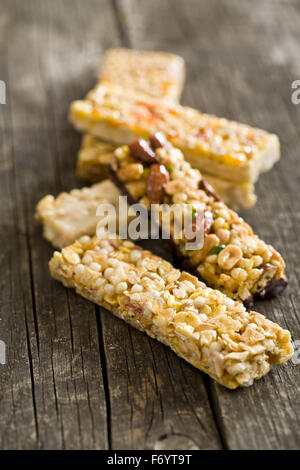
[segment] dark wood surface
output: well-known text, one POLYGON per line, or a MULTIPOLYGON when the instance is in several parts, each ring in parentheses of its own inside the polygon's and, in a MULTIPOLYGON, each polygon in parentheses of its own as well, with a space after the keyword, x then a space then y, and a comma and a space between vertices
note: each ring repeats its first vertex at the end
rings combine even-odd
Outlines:
POLYGON ((300 339, 299 311, 300 235, 299 187, 300 107, 291 103, 291 82, 300 78, 300 3, 296 0, 267 0, 261 1, 221 0, 61 0, 2 0, 0 12, 0 78, 7 84, 7 105, 0 105, 0 189, 1 205, 0 338, 7 344, 7 365, 0 365, 0 448, 7 449, 248 449, 294 449, 300 446, 300 420, 299 365, 289 363, 277 368, 250 388, 232 392, 223 388, 181 360, 169 350, 51 280, 47 265, 53 250, 41 237, 41 228, 33 218, 35 205, 42 196, 80 186, 74 171, 80 137, 68 124, 67 115, 70 102, 83 96, 95 83, 105 48, 123 45, 128 47, 170 51, 183 55, 187 65, 187 81, 182 102, 208 112, 246 122, 279 133, 282 144, 282 159, 272 171, 262 176, 257 184, 258 204, 243 214, 260 236, 277 247, 286 259, 289 287, 279 299, 255 305, 256 309, 290 330, 294 340, 300 339))

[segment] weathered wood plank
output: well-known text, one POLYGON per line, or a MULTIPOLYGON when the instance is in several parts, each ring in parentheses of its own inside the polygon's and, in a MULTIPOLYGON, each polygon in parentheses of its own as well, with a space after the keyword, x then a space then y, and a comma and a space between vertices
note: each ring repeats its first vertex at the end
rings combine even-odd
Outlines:
MULTIPOLYGON (((13 153, 13 138, 11 126, 11 111, 9 105, 1 105, 0 112, 0 173, 1 229, 0 233, 2 250, 0 261, 1 265, 0 274, 1 297, 0 322, 0 339, 6 343, 6 365, 0 364, 0 405, 1 425, 0 448, 9 448, 21 446, 25 449, 36 447, 37 433, 34 398, 32 391, 31 363, 31 354, 28 333, 27 313, 32 311, 32 301, 24 218, 20 212, 19 201, 16 200, 15 171, 13 153)), ((8 25, 8 18, 4 15, 0 15, 0 68, 1 79, 8 83, 8 72, 5 66, 7 62, 7 52, 4 46, 5 35, 8 25)), ((6 101, 10 100, 10 93, 7 89, 6 101)))
POLYGON ((167 348, 126 325, 105 312, 102 312, 103 335, 106 352, 108 380, 111 400, 111 429, 112 449, 213 449, 221 446, 211 412, 206 392, 201 374, 182 361, 167 348))
MULTIPOLYGON (((299 33, 299 19, 297 2, 267 1, 248 2, 231 0, 224 2, 215 1, 161 2, 155 0, 151 2, 127 0, 118 2, 129 40, 133 47, 169 50, 183 55, 187 63, 187 85, 184 93, 183 102, 211 113, 250 123, 279 133, 283 144, 283 158, 271 173, 262 176, 257 186, 259 201, 255 208, 245 213, 245 217, 263 238, 276 246, 285 256, 290 283, 289 289, 277 300, 257 305, 257 309, 290 330, 294 339, 299 338, 299 265, 300 253, 298 240, 299 224, 299 205, 297 196, 299 184, 299 167, 297 160, 299 141, 299 127, 300 107, 296 110, 290 102, 291 80, 298 78, 292 74, 297 69, 295 52, 299 33)), ((226 391, 211 381, 211 389, 216 413, 225 444, 228 448, 299 448, 299 389, 295 384, 299 383, 299 367, 290 363, 272 373, 249 389, 235 392, 226 391)))
MULTIPOLYGON (((83 4, 79 2, 65 2, 59 12, 60 2, 30 2, 21 5, 17 2, 6 2, 2 14, 7 17, 9 24, 5 41, 1 43, 1 53, 5 48, 7 56, 6 66, 10 99, 6 109, 12 114, 10 130, 13 152, 9 150, 10 138, 4 140, 7 147, 6 158, 13 156, 14 172, 10 190, 15 193, 6 197, 9 207, 13 204, 18 207, 10 217, 11 229, 6 235, 11 245, 13 271, 9 276, 3 271, 13 291, 9 305, 15 313, 8 328, 12 338, 9 344, 12 357, 17 356, 13 363, 9 356, 10 379, 1 376, 1 389, 3 406, 13 400, 2 416, 8 418, 1 423, 2 448, 65 448, 69 449, 108 448, 106 403, 98 341, 97 320, 94 306, 50 280, 47 264, 53 250, 41 239, 40 228, 33 218, 35 204, 42 195, 62 189, 68 179, 70 186, 75 186, 74 166, 76 143, 76 136, 66 121, 69 102, 80 94, 81 79, 77 76, 78 62, 84 58, 97 65, 99 50, 93 49, 85 56, 83 50, 85 43, 79 51, 78 33, 83 22, 83 4), (17 368, 15 364, 26 344, 26 332, 29 352, 23 352, 17 368), (75 78, 79 89, 72 89, 68 77, 75 78), (19 228, 21 242, 17 241, 13 231, 19 228), (52 35, 58 37, 60 42, 48 41, 52 35), (76 47, 69 42, 77 37, 76 47), (67 27, 64 26, 64 18, 68 18, 67 27), (64 92, 61 87, 65 80, 64 92)), ((108 27, 113 25, 113 15, 110 23, 106 20, 108 27)))
MULTIPOLYGON (((0 195, 2 203, 1 220, 2 225, 1 236, 1 245, 3 249, 1 257, 1 277, 0 282, 1 290, 0 338, 6 344, 6 365, 0 364, 0 403, 1 425, 0 448, 9 448, 21 446, 25 449, 36 447, 37 429, 35 415, 34 397, 32 391, 31 364, 31 354, 28 333, 27 315, 32 309, 32 304, 28 258, 24 225, 24 220, 16 218, 17 204, 15 199, 14 170, 12 156, 12 141, 11 130, 6 128, 1 124, 1 148, 0 195)), ((7 108, 2 115, 4 123, 9 117, 9 112, 7 108)))

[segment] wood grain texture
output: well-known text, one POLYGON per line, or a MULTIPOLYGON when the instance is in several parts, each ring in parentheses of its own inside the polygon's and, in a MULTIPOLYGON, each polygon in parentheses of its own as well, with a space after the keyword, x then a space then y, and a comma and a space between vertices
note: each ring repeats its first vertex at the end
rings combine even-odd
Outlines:
POLYGON ((35 204, 43 195, 70 189, 81 184, 75 177, 76 154, 80 140, 67 121, 68 106, 72 100, 83 96, 93 85, 98 74, 103 53, 107 47, 125 46, 174 52, 183 55, 187 64, 187 82, 182 102, 208 112, 246 122, 279 133, 282 144, 282 159, 271 172, 262 176, 257 184, 258 204, 243 214, 260 236, 274 245, 285 257, 290 284, 287 291, 278 299, 258 304, 257 309, 291 331, 294 339, 300 339, 299 300, 300 255, 299 242, 299 192, 300 174, 298 162, 300 107, 291 104, 291 82, 300 77, 299 45, 300 7, 298 1, 192 0, 100 0, 27 1, 3 0, 0 14, 0 78, 7 83, 7 105, 0 105, 0 155, 1 237, 2 247, 0 281, 1 288, 0 337, 7 345, 7 365, 0 365, 0 448, 39 449, 105 449, 168 449, 239 448, 296 449, 300 446, 299 425, 299 366, 292 363, 279 367, 249 389, 227 391, 191 367, 162 345, 148 338, 50 279, 47 264, 53 250, 41 237, 41 230, 33 218, 35 204))
MULTIPOLYGON (((61 190, 75 185, 74 158, 79 139, 66 122, 68 102, 83 92, 75 69, 77 87, 72 88, 72 79, 66 81, 66 76, 70 78, 76 57, 68 57, 68 52, 82 22, 80 3, 66 2, 60 11, 60 1, 55 6, 50 2, 25 2, 6 2, 0 13, 8 26, 3 33, 0 50, 4 57, 3 67, 8 88, 8 104, 0 110, 9 133, 1 142, 4 147, 0 189, 6 191, 2 198, 8 205, 2 204, 5 217, 3 246, 7 247, 5 255, 6 264, 1 271, 3 278, 1 324, 8 347, 7 372, 1 375, 1 447, 6 448, 36 448, 61 449, 108 448, 107 409, 99 348, 96 308, 50 280, 47 264, 53 250, 41 239, 39 226, 33 219, 35 204, 44 193, 61 190), (64 47, 53 50, 58 44, 51 40, 52 33, 64 47), (63 20, 66 14, 70 22, 69 31, 65 28, 63 20)), ((92 63, 97 65, 99 52, 93 51, 92 63)), ((114 21, 111 15, 111 26, 114 21)))

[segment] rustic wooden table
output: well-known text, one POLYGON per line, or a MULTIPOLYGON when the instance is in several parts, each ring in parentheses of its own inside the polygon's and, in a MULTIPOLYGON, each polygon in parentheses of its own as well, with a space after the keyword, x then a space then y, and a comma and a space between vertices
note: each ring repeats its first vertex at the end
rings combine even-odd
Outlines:
POLYGON ((291 331, 294 340, 300 339, 299 298, 300 257, 299 190, 300 107, 291 103, 291 81, 300 78, 300 2, 296 0, 243 1, 239 0, 100 0, 29 0, 25 1, 2 0, 0 14, 0 78, 7 84, 7 105, 0 105, 1 281, 0 338, 7 345, 7 365, 0 365, 0 447, 6 449, 246 449, 294 449, 300 446, 300 420, 299 365, 290 362, 272 372, 249 389, 228 391, 185 363, 169 350, 51 280, 47 266, 53 250, 41 235, 41 228, 33 218, 36 203, 42 196, 79 186, 74 170, 80 137, 68 123, 67 116, 70 101, 83 96, 95 83, 105 48, 119 46, 170 51, 183 55, 187 64, 187 81, 182 102, 208 112, 246 122, 279 133, 282 144, 282 159, 271 172, 262 176, 257 185, 258 204, 243 215, 263 238, 276 246, 285 257, 290 284, 284 294, 274 301, 257 304, 256 308, 291 331))

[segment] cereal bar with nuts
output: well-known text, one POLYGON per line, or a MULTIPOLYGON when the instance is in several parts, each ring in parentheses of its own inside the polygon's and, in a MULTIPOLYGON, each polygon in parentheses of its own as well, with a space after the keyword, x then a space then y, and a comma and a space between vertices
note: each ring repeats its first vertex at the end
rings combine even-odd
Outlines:
POLYGON ((213 187, 216 192, 221 198, 223 202, 231 208, 235 210, 240 210, 247 209, 251 207, 256 203, 257 197, 255 193, 254 184, 245 182, 243 183, 239 183, 220 178, 201 171, 203 178, 213 187))
POLYGON ((149 51, 140 51, 123 48, 116 48, 106 50, 103 64, 101 69, 100 82, 109 82, 129 89, 136 90, 162 100, 167 100, 171 102, 178 102, 180 98, 185 78, 185 66, 183 58, 174 54, 165 52, 149 51))
POLYGON ((170 229, 171 236, 169 241, 173 251, 176 250, 183 263, 184 268, 197 275, 210 286, 221 291, 234 300, 239 300, 250 306, 255 298, 269 298, 280 294, 287 284, 284 271, 285 265, 283 259, 272 246, 268 245, 254 234, 250 226, 236 213, 226 206, 198 170, 193 169, 189 163, 185 161, 181 151, 171 145, 163 134, 157 133, 147 141, 140 138, 127 145, 120 147, 115 151, 111 174, 113 180, 129 198, 129 202, 143 204, 148 210, 153 207, 167 213, 167 209, 179 205, 184 213, 191 214, 191 223, 194 233, 203 229, 203 244, 187 250, 189 238, 184 231, 180 237, 174 238, 177 221, 174 214, 170 229), (200 219, 199 214, 204 216, 200 219))
POLYGON ((86 99, 74 101, 71 105, 70 112, 70 120, 78 130, 89 133, 114 144, 121 145, 128 143, 138 136, 147 138, 158 131, 164 132, 172 144, 182 150, 186 158, 194 167, 216 176, 240 183, 245 182, 252 183, 256 181, 260 173, 271 168, 280 157, 279 141, 278 137, 265 131, 222 118, 211 115, 204 114, 194 109, 176 104, 163 102, 144 94, 109 83, 100 83, 88 94, 86 99))
POLYGON ((51 275, 68 287, 75 288, 77 293, 103 307, 136 328, 167 345, 181 357, 197 368, 205 372, 221 384, 231 389, 241 386, 248 386, 268 372, 272 364, 281 364, 289 359, 293 352, 290 333, 256 312, 247 312, 242 304, 234 301, 218 291, 212 290, 189 273, 178 270, 162 259, 128 241, 84 237, 72 245, 65 248, 60 252, 55 252, 50 262, 51 275))
MULTIPOLYGON (((89 134, 83 136, 81 147, 78 154, 77 169, 78 176, 86 180, 93 182, 97 182, 108 177, 108 166, 113 162, 113 153, 116 148, 116 146, 103 141, 89 134)), ((253 184, 249 183, 238 183, 227 180, 202 172, 203 176, 209 184, 211 184, 222 199, 228 206, 234 209, 245 209, 254 205, 256 201, 256 197, 253 184)))
POLYGON ((82 139, 81 146, 78 153, 77 166, 77 175, 81 178, 95 183, 107 178, 108 176, 108 170, 113 158, 113 153, 116 148, 116 146, 102 140, 96 138, 89 134, 85 134, 82 139))
POLYGON ((116 206, 120 195, 120 191, 109 179, 92 186, 79 189, 74 189, 69 193, 61 193, 56 199, 53 195, 48 195, 41 199, 36 208, 36 218, 42 222, 43 226, 43 234, 46 239, 52 243, 55 247, 62 248, 70 244, 83 235, 94 235, 99 218, 96 214, 96 210, 100 203, 108 202, 116 206))
MULTIPOLYGON (((123 48, 115 48, 106 50, 99 80, 99 84, 107 82, 111 83, 142 92, 150 96, 163 100, 178 102, 180 98, 185 78, 185 65, 182 57, 170 53, 149 51, 140 51, 123 48)), ((83 136, 82 144, 78 156, 77 172, 80 177, 94 182, 98 182, 107 177, 107 171, 111 156, 116 146, 95 138, 88 134, 83 136)))

